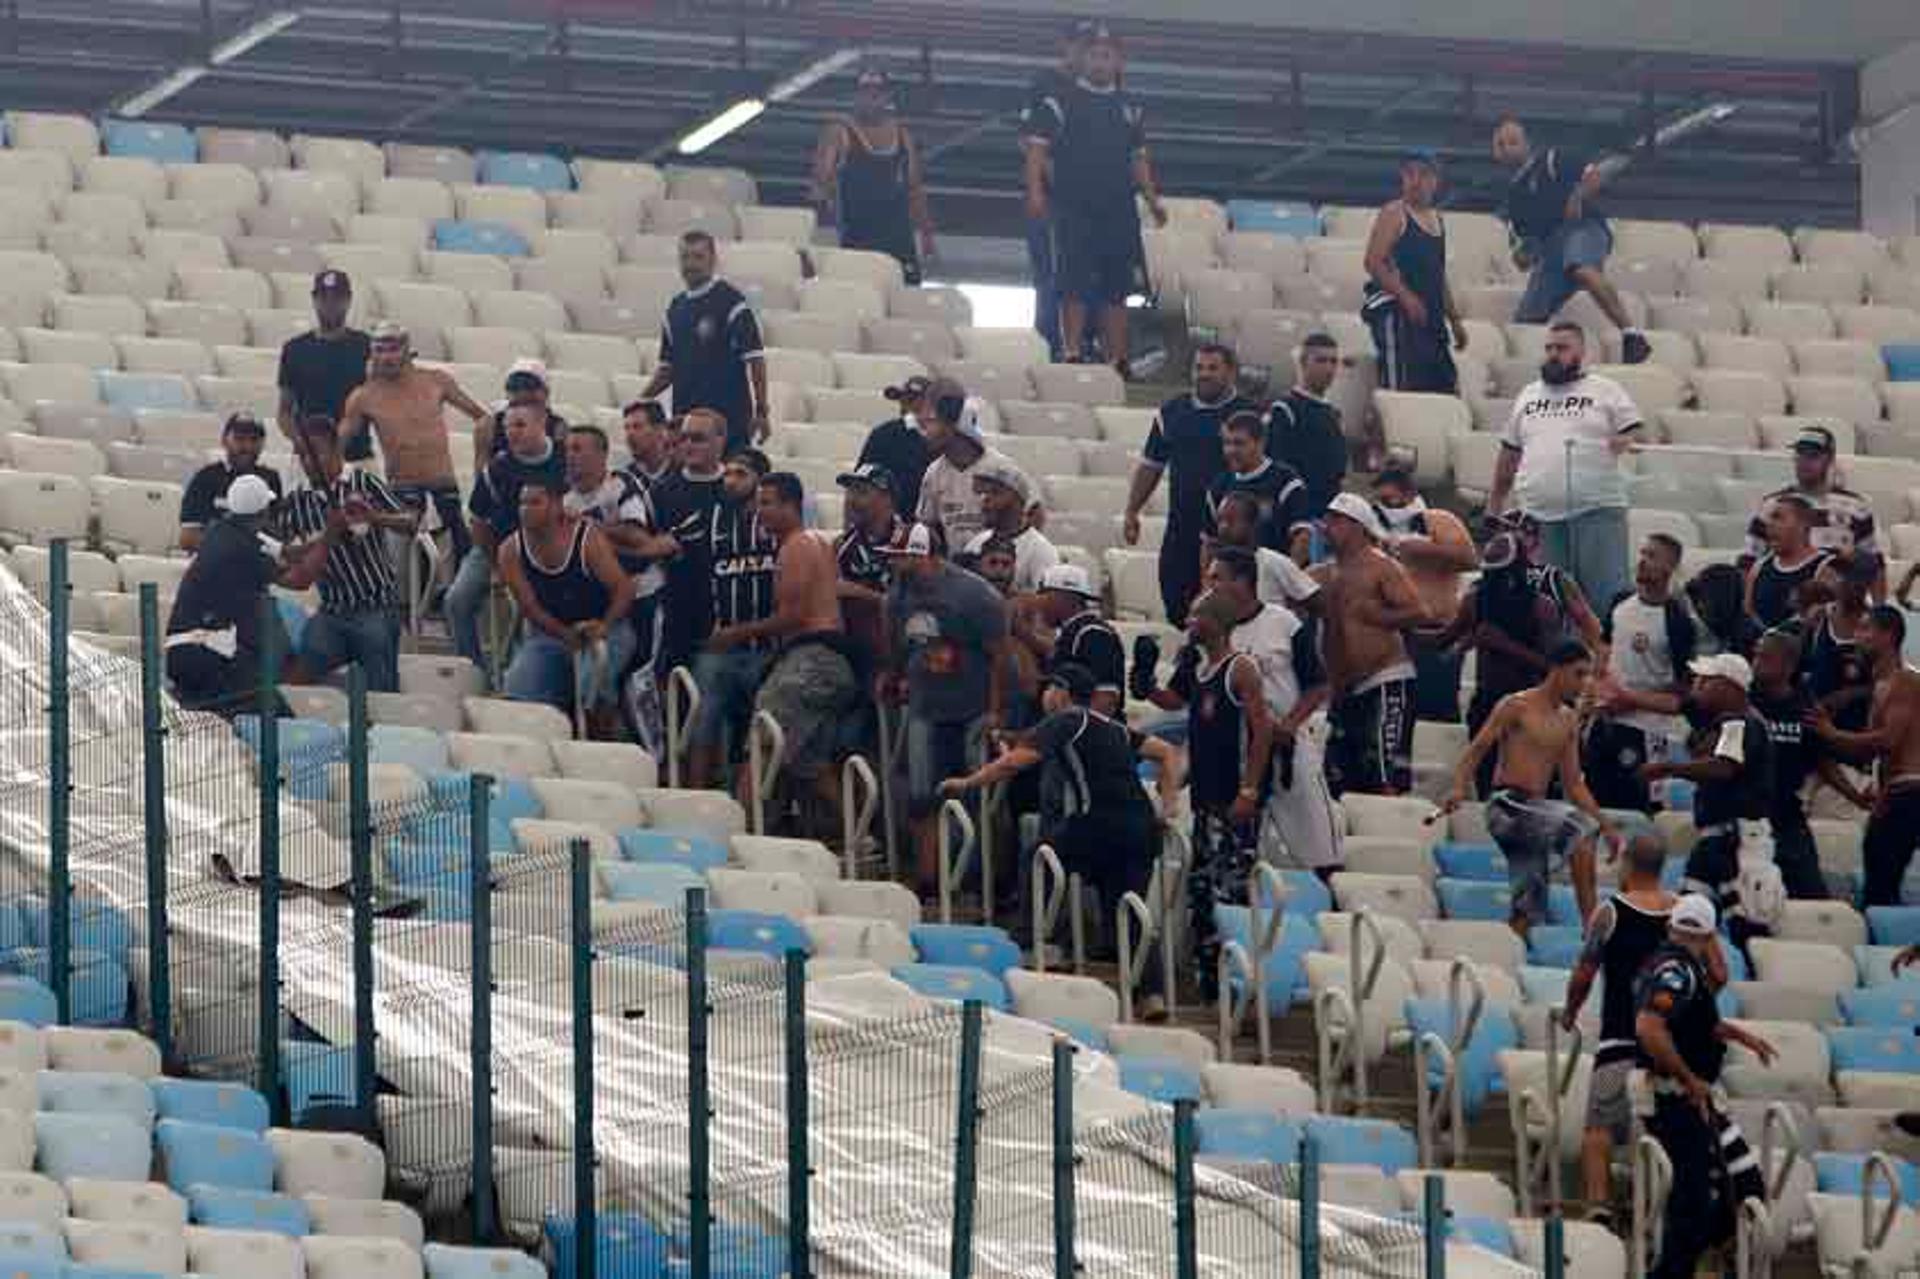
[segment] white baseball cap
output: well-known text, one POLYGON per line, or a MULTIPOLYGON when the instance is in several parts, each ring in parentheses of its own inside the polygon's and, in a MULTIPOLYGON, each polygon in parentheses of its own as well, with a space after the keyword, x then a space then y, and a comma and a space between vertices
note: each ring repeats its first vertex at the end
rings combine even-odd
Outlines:
POLYGON ((925 523, 916 523, 911 526, 902 542, 898 545, 877 548, 879 554, 894 556, 932 556, 934 552, 934 541, 932 532, 925 523))
POLYGON ((1744 691, 1749 690, 1752 682, 1752 669, 1747 660, 1732 652, 1694 658, 1689 664, 1689 673, 1700 678, 1718 678, 1730 681, 1744 691))
POLYGON ((547 367, 544 362, 536 358, 524 357, 513 362, 507 373, 505 381, 510 384, 517 378, 531 378, 537 380, 543 388, 550 385, 547 367))
POLYGON ((251 516, 263 513, 270 507, 275 499, 272 490, 264 480, 257 475, 248 474, 237 477, 231 483, 221 503, 231 516, 251 516))
POLYGON ((1354 493, 1342 492, 1331 499, 1326 509, 1328 514, 1337 514, 1355 521, 1376 541, 1386 540, 1387 532, 1375 507, 1366 498, 1354 493))
POLYGON ((1668 921, 1670 931, 1687 935, 1704 937, 1713 935, 1717 928, 1717 912, 1712 902, 1704 894, 1690 893, 1680 897, 1670 913, 1668 921))
POLYGON ((1055 590, 1075 595, 1090 600, 1099 599, 1099 593, 1093 588, 1090 577, 1083 567, 1069 563, 1059 563, 1045 570, 1038 585, 1041 591, 1055 590))

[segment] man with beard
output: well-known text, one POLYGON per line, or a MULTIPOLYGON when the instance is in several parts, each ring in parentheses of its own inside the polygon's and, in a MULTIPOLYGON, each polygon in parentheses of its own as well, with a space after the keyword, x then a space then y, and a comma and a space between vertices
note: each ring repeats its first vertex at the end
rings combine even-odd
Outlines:
POLYGON ((1463 576, 1478 567, 1478 556, 1465 524, 1449 511, 1427 506, 1415 484, 1411 458, 1389 455, 1375 480, 1375 506, 1387 533, 1383 548, 1406 569, 1409 579, 1429 614, 1430 622, 1409 635, 1416 671, 1416 712, 1419 719, 1454 722, 1460 718, 1459 694, 1462 658, 1436 641, 1452 623, 1460 607, 1463 576))
POLYGON ((1651 812, 1653 796, 1638 770, 1647 760, 1666 759, 1673 748, 1685 742, 1686 726, 1680 715, 1687 691, 1686 671, 1701 637, 1691 611, 1672 589, 1682 550, 1678 541, 1658 532, 1645 540, 1636 563, 1634 591, 1613 603, 1604 625, 1609 664, 1597 677, 1592 698, 1597 715, 1588 728, 1585 752, 1588 780, 1603 807, 1651 812))
POLYGON ((238 476, 250 474, 260 476, 277 500, 282 492, 280 477, 272 468, 260 465, 265 433, 263 425, 250 414, 242 412, 229 416, 220 435, 225 457, 202 468, 191 477, 181 501, 179 546, 190 554, 198 549, 206 527, 216 519, 230 485, 238 476))
POLYGON ((697 407, 718 411, 726 423, 726 451, 730 454, 750 442, 763 443, 770 431, 766 366, 759 322, 749 300, 718 272, 718 253, 712 234, 694 229, 681 236, 679 254, 681 273, 687 288, 670 302, 662 329, 658 363, 641 396, 651 400, 671 388, 673 413, 683 416, 697 407))
POLYGON ((1313 525, 1306 511, 1306 486, 1290 465, 1272 460, 1266 453, 1267 427, 1256 412, 1246 412, 1230 417, 1222 427, 1222 446, 1225 469, 1208 484, 1202 546, 1216 534, 1220 502, 1230 493, 1244 493, 1259 503, 1262 545, 1292 556, 1297 562, 1305 559, 1313 525))
POLYGON ((1585 370, 1586 336, 1580 325, 1561 320, 1549 328, 1541 377, 1516 396, 1504 434, 1487 510, 1501 514, 1516 497, 1518 509, 1540 522, 1548 559, 1573 574, 1589 600, 1611 601, 1626 591, 1628 498, 1621 458, 1634 445, 1642 414, 1619 383, 1585 370))
MULTIPOLYGON (((1832 430, 1814 423, 1802 428, 1791 446, 1794 474, 1793 484, 1768 494, 1759 504, 1749 524, 1744 559, 1759 559, 1769 551, 1770 516, 1776 501, 1795 495, 1806 503, 1812 514, 1809 538, 1815 549, 1838 556, 1881 553, 1871 501, 1861 494, 1839 484, 1834 474, 1837 446, 1832 430)), ((1883 561, 1871 593, 1877 601, 1887 595, 1883 561)))
POLYGON ((833 119, 824 127, 815 158, 813 199, 823 216, 837 212, 841 248, 884 252, 899 261, 907 284, 920 284, 923 262, 934 257, 934 232, 918 149, 910 131, 898 117, 893 82, 884 70, 867 67, 857 78, 854 110, 850 117, 833 119))

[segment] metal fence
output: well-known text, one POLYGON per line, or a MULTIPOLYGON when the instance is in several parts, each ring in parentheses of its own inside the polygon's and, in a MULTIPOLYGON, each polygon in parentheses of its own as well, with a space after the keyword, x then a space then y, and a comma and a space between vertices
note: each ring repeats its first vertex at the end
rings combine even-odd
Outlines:
POLYGON ((1424 1211, 1394 1221, 1325 1207, 1313 1143, 1258 1165, 1220 1166, 1200 1156, 1193 1105, 1143 1107, 1100 1075, 1100 1058, 1052 1030, 961 1003, 928 1003, 885 981, 810 981, 804 933, 790 921, 710 911, 701 887, 664 903, 604 899, 605 850, 515 837, 528 785, 449 769, 431 734, 372 736, 363 681, 350 674, 344 726, 281 715, 267 652, 257 682, 223 715, 183 711, 163 695, 164 644, 155 589, 141 591, 141 645, 128 654, 69 639, 67 551, 53 544, 49 608, 0 573, 0 742, 3 918, 15 934, 0 965, 53 991, 51 1003, 20 982, 0 993, 0 1017, 140 1028, 160 1045, 168 1072, 250 1082, 268 1097, 275 1122, 365 1132, 386 1152, 390 1195, 416 1205, 437 1238, 527 1246, 567 1279, 857 1276, 1443 1276, 1449 1218, 1435 1178, 1424 1211))

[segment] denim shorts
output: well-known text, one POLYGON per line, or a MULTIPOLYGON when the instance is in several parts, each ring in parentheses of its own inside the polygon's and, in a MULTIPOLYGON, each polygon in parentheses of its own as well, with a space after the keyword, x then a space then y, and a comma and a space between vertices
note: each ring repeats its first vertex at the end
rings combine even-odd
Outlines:
POLYGON ((694 656, 691 669, 701 695, 700 705, 689 731, 692 743, 705 747, 720 745, 742 738, 754 707, 755 700, 765 669, 768 655, 756 650, 742 648, 718 652, 702 651, 694 656))
POLYGON ((906 751, 910 808, 915 816, 926 816, 940 806, 939 786, 946 779, 971 773, 982 759, 983 736, 981 721, 937 722, 909 713, 905 716, 906 751))

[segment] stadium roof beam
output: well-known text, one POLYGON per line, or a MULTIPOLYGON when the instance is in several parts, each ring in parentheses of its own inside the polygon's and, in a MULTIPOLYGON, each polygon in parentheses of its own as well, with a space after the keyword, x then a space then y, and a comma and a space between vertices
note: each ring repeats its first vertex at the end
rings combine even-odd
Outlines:
MULTIPOLYGON (((1367 116, 1364 127, 1382 123, 1396 113, 1452 82, 1450 77, 1432 76, 1395 94, 1374 108, 1367 116)), ((1340 145, 1339 140, 1326 140, 1308 145, 1293 155, 1269 165, 1255 173, 1250 180, 1255 185, 1270 182, 1319 158, 1340 145)))
POLYGON ((128 119, 138 119, 196 83, 217 68, 235 61, 300 20, 301 13, 293 8, 271 12, 246 25, 225 40, 213 44, 213 18, 211 2, 202 7, 202 20, 208 46, 204 62, 183 63, 170 69, 153 82, 121 99, 109 108, 109 114, 128 119))

